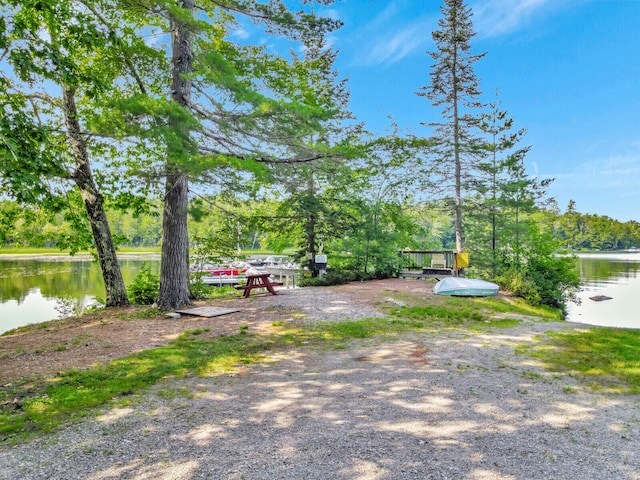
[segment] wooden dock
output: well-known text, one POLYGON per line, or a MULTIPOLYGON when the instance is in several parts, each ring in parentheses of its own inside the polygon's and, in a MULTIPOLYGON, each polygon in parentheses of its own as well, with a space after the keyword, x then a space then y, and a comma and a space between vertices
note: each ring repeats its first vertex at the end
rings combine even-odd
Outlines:
POLYGON ((418 250, 404 250, 399 252, 402 259, 402 268, 399 274, 399 278, 432 278, 439 279, 451 276, 458 276, 462 270, 460 267, 461 262, 459 256, 461 255, 465 255, 465 267, 468 262, 468 254, 460 254, 454 251, 446 250, 430 250, 426 251, 418 250))

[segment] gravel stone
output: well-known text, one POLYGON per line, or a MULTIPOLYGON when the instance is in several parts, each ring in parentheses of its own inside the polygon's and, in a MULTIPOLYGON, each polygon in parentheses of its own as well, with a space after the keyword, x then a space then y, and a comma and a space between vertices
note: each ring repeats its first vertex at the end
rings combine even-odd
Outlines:
MULTIPOLYGON (((592 391, 569 376, 548 373, 531 358, 514 353, 516 345, 529 343, 546 330, 570 328, 570 323, 523 323, 514 328, 490 330, 474 336, 461 331, 432 334, 408 334, 393 340, 379 338, 355 342, 342 349, 304 348, 274 354, 272 360, 222 376, 165 380, 130 405, 105 409, 100 414, 25 444, 0 449, 0 479, 55 480, 169 479, 174 480, 219 479, 239 480, 306 479, 439 479, 499 480, 546 479, 640 479, 640 399, 636 396, 614 396, 592 391)), ((295 289, 269 299, 267 308, 301 310, 305 322, 381 316, 380 311, 333 290, 295 289)), ((266 299, 258 297, 247 299, 256 308, 266 299)))

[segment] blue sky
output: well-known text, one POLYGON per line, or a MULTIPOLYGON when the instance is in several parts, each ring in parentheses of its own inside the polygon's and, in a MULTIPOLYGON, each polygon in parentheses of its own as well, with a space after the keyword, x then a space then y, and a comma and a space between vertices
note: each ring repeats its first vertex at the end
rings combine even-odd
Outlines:
MULTIPOLYGON (((529 174, 556 178, 549 192, 564 212, 570 199, 575 200, 579 212, 605 215, 623 221, 640 219, 640 0, 468 0, 477 34, 472 42, 474 53, 488 52, 476 67, 485 101, 494 100, 496 88, 503 106, 514 120, 516 128, 526 128, 528 133, 521 146, 532 146, 526 161, 529 174)), ((349 78, 352 112, 373 131, 383 133, 390 123, 388 116, 414 134, 427 136, 430 132, 420 123, 438 121, 440 111, 414 92, 429 82, 432 61, 426 52, 435 49, 431 36, 441 15, 440 0, 345 0, 330 6, 331 13, 344 20, 344 27, 331 35, 331 42, 340 52, 336 66, 342 77, 349 78)))

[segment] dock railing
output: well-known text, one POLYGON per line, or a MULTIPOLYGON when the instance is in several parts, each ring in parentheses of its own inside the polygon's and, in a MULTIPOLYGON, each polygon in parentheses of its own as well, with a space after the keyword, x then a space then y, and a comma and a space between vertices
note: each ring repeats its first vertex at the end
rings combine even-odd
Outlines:
POLYGON ((402 260, 402 267, 399 276, 405 278, 440 278, 448 276, 458 276, 460 272, 460 268, 458 268, 458 255, 464 255, 451 250, 403 250, 399 252, 402 260))

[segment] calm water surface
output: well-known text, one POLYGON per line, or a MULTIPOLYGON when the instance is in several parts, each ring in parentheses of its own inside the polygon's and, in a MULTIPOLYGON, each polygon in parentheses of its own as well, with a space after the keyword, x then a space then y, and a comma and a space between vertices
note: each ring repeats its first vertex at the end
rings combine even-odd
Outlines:
MULTIPOLYGON (((9 330, 32 323, 37 323, 69 316, 81 311, 85 308, 97 303, 96 299, 100 299, 104 302, 105 292, 100 270, 97 263, 86 257, 71 257, 63 256, 30 258, 26 256, 16 259, 4 259, 0 255, 0 334, 9 330)), ((159 270, 159 255, 137 256, 130 257, 122 255, 119 261, 126 286, 131 283, 145 262, 151 265, 153 269, 159 270)))
POLYGON ((640 328, 640 253, 611 253, 609 254, 580 254, 578 260, 583 286, 579 294, 579 303, 570 303, 568 310, 568 320, 592 325, 631 328, 640 328), (600 295, 611 297, 611 300, 595 301, 589 298, 600 295))

